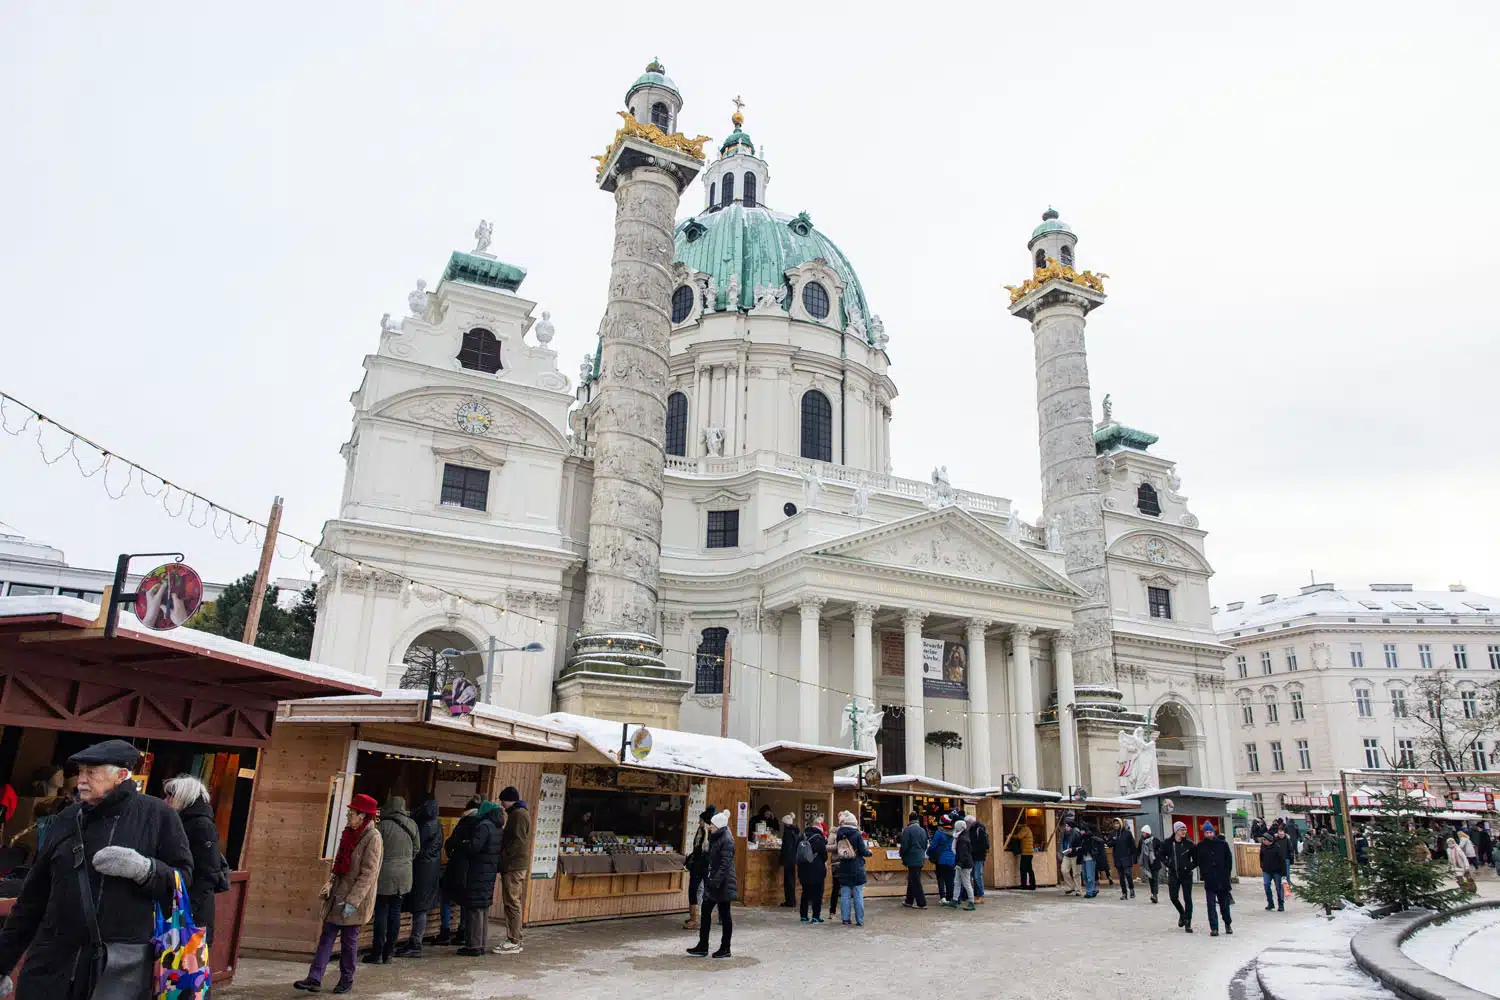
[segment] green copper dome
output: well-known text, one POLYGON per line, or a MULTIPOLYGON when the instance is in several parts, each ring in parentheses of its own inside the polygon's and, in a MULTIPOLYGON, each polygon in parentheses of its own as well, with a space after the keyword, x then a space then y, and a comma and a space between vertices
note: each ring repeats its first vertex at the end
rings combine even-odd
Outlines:
POLYGON ((625 96, 625 101, 628 106, 631 95, 637 90, 644 87, 655 86, 669 90, 681 100, 681 95, 675 84, 665 73, 665 68, 658 60, 653 60, 648 66, 645 71, 628 89, 625 96))
MULTIPOLYGON (((872 314, 853 266, 834 243, 810 224, 806 214, 791 216, 761 207, 747 208, 738 202, 685 220, 676 226, 674 259, 690 269, 713 275, 718 291, 718 305, 725 309, 749 310, 753 305, 756 285, 786 286, 785 271, 821 257, 844 281, 844 303, 856 301, 867 325, 872 314), (739 302, 731 304, 726 301, 730 277, 738 273, 740 288, 739 302)), ((841 326, 848 316, 845 308, 842 316, 829 318, 841 326)))
POLYGON ((1042 223, 1033 230, 1032 239, 1053 232, 1059 232, 1076 235, 1068 224, 1059 218, 1059 213, 1052 207, 1042 214, 1042 223))
POLYGON ((751 155, 755 155, 755 148, 750 136, 737 126, 734 131, 729 134, 721 145, 720 150, 721 155, 726 155, 733 147, 741 145, 745 147, 751 155))

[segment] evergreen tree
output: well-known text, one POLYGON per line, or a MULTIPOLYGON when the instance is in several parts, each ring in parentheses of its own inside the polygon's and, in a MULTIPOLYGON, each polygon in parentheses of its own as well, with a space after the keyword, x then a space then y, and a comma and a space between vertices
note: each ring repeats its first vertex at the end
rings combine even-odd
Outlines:
POLYGON ((1323 907, 1325 913, 1331 918, 1333 909, 1341 906, 1344 900, 1353 896, 1352 872, 1342 842, 1336 840, 1329 843, 1327 849, 1308 856, 1306 871, 1300 874, 1297 883, 1291 886, 1291 892, 1304 902, 1323 907))
POLYGON ((1412 792, 1399 786, 1377 794, 1377 815, 1370 827, 1367 870, 1369 879, 1368 894, 1372 901, 1402 909, 1419 906, 1444 912, 1467 899, 1467 891, 1454 886, 1446 864, 1432 861, 1425 838, 1415 827, 1413 820, 1423 809, 1423 801, 1412 792))
MULTIPOLYGON (((292 610, 284 610, 278 605, 279 589, 268 585, 261 610, 255 646, 301 659, 307 659, 310 655, 314 627, 316 622, 316 583, 303 590, 292 610)), ((242 640, 256 575, 252 573, 243 576, 227 586, 215 601, 204 603, 197 614, 186 623, 187 627, 237 640, 242 640)))
POLYGON ((950 749, 961 749, 964 741, 958 732, 946 730, 939 730, 927 734, 925 738, 926 744, 940 748, 940 775, 945 780, 946 751, 950 749))

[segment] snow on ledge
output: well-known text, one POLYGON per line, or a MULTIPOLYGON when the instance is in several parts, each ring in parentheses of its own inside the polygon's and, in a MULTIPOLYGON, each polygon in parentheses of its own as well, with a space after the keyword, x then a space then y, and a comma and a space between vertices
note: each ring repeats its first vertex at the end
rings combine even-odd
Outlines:
MULTIPOLYGON (((651 754, 643 761, 625 760, 624 766, 643 769, 747 780, 791 782, 790 776, 772 765, 756 750, 739 740, 647 726, 652 738, 651 754)), ((543 724, 575 733, 608 758, 619 762, 622 730, 625 723, 558 712, 539 717, 543 724)))

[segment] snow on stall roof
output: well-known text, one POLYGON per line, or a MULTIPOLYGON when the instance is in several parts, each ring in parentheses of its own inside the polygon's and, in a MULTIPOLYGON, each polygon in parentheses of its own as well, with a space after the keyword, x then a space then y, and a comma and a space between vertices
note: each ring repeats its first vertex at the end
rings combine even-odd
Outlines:
MULTIPOLYGON (((229 638, 184 627, 165 632, 150 630, 139 624, 132 614, 122 610, 118 622, 118 634, 162 645, 192 648, 198 652, 257 662, 278 671, 374 693, 379 689, 370 679, 360 674, 308 660, 304 660, 243 643, 229 638)), ((76 598, 58 596, 0 597, 0 618, 58 614, 93 622, 99 612, 99 605, 76 598)))
POLYGON ((904 783, 914 783, 924 785, 939 790, 950 791, 961 796, 976 797, 976 792, 972 789, 953 783, 916 774, 903 774, 899 775, 887 775, 882 777, 882 785, 894 785, 904 783))
POLYGON ((865 761, 875 761, 875 754, 867 751, 859 751, 846 747, 813 744, 794 741, 775 741, 755 748, 762 755, 775 750, 783 750, 802 751, 812 753, 833 755, 851 758, 861 758, 865 761))
POLYGON ((1248 605, 1232 611, 1221 611, 1213 617, 1213 629, 1221 635, 1286 622, 1300 622, 1306 619, 1343 619, 1351 617, 1366 620, 1399 615, 1405 617, 1500 616, 1500 599, 1466 591, 1428 591, 1344 589, 1307 589, 1311 592, 1283 597, 1265 604, 1248 605))
MULTIPOLYGON (((790 776, 767 762, 759 752, 738 740, 648 726, 652 739, 652 750, 646 760, 641 762, 625 761, 625 766, 716 777, 790 782, 790 776)), ((603 755, 618 762, 623 722, 613 721, 558 712, 541 717, 541 722, 579 735, 603 755)))
MULTIPOLYGON (((396 688, 383 690, 370 694, 325 696, 314 699, 304 699, 320 705, 345 703, 386 704, 397 702, 422 704, 428 698, 424 689, 402 689, 396 688)), ((501 706, 478 702, 472 706, 471 715, 547 729, 574 735, 572 730, 566 730, 554 724, 549 724, 544 718, 501 706)))

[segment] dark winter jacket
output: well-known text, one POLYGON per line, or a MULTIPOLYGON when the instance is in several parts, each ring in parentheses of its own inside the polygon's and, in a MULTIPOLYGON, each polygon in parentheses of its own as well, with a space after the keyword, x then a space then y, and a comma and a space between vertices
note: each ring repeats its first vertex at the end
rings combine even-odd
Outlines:
MULTIPOLYGON (((872 855, 872 851, 867 847, 860 831, 856 827, 842 826, 835 832, 835 849, 838 841, 846 840, 851 843, 854 853, 853 857, 836 861, 834 873, 838 884, 842 886, 852 886, 863 885, 867 882, 865 859, 872 855)), ((833 855, 837 858, 836 848, 833 855)))
POLYGON ((973 859, 977 862, 985 862, 991 849, 991 843, 987 827, 975 818, 968 830, 973 859))
POLYGON ((377 895, 387 896, 394 895, 404 896, 411 891, 413 876, 412 870, 413 860, 419 848, 419 832, 416 824, 406 810, 404 798, 397 796, 389 799, 382 809, 377 828, 383 843, 382 864, 378 882, 377 895))
POLYGON ((709 864, 704 883, 705 902, 721 902, 737 900, 737 882, 734 838, 727 828, 714 830, 709 842, 709 864))
POLYGON ((813 855, 812 862, 801 862, 797 864, 800 882, 806 885, 821 885, 825 880, 827 872, 828 845, 826 837, 815 825, 806 830, 804 837, 813 855))
POLYGON ((969 831, 966 829, 954 838, 954 850, 956 867, 963 869, 972 869, 974 864, 974 855, 969 831))
POLYGON ((1095 834, 1089 834, 1088 853, 1093 859, 1098 869, 1102 871, 1109 867, 1109 847, 1105 837, 1095 834))
POLYGON ((1184 882, 1191 883, 1193 879, 1193 872, 1198 863, 1193 842, 1185 838, 1180 841, 1174 838, 1165 842, 1161 852, 1163 866, 1166 870, 1170 882, 1184 882))
POLYGON ((25 952, 27 958, 16 983, 17 993, 28 1000, 81 1000, 89 991, 91 945, 72 856, 81 828, 85 867, 103 940, 146 944, 154 933, 156 903, 168 909, 174 897, 174 869, 188 882, 195 863, 179 814, 162 800, 141 795, 133 781, 125 781, 94 805, 70 804, 52 823, 0 934, 0 974, 9 974, 25 952), (132 848, 152 860, 152 872, 144 885, 96 872, 91 861, 100 848, 110 845, 132 848))
POLYGON ((1251 823, 1250 835, 1252 839, 1257 841, 1268 832, 1268 827, 1261 819, 1257 819, 1251 823))
POLYGON ((711 833, 703 828, 701 822, 694 835, 692 848, 686 859, 685 868, 692 875, 701 879, 707 874, 709 860, 708 849, 711 833))
POLYGON ((1135 839, 1128 827, 1123 827, 1114 833, 1113 842, 1111 847, 1113 863, 1117 870, 1129 870, 1137 861, 1135 839))
POLYGON ((182 809, 179 813, 193 858, 192 883, 188 893, 190 909, 196 926, 212 929, 215 918, 215 895, 221 879, 227 880, 227 863, 222 856, 217 829, 209 802, 201 800, 182 809))
POLYGON ((413 912, 427 912, 438 904, 439 883, 442 874, 440 855, 442 844, 442 832, 439 820, 439 807, 435 800, 429 799, 419 807, 413 817, 418 826, 419 836, 419 847, 413 862, 413 877, 409 908, 413 912))
POLYGON ((956 853, 952 834, 945 830, 939 829, 932 836, 927 849, 927 855, 935 865, 946 866, 952 866, 956 864, 956 853))
POLYGON ((487 802, 480 806, 467 847, 467 861, 466 880, 462 900, 463 905, 468 908, 489 908, 493 902, 495 881, 501 869, 505 816, 498 804, 487 802))
POLYGON ((926 830, 917 822, 913 821, 902 832, 899 843, 900 854, 903 866, 910 868, 921 868, 926 860, 929 840, 926 830))
POLYGON ((1229 891, 1233 865, 1232 853, 1228 842, 1220 836, 1213 836, 1205 839, 1197 845, 1195 855, 1202 882, 1206 888, 1218 892, 1229 891))
POLYGON ((1137 856, 1140 864, 1151 872, 1157 872, 1161 870, 1166 849, 1166 843, 1153 834, 1142 838, 1138 846, 1137 856))
POLYGON ((1285 867, 1290 851, 1290 840, 1283 838, 1272 838, 1268 836, 1262 839, 1259 851, 1259 861, 1263 873, 1281 874, 1285 871, 1285 867))
POLYGON ((469 813, 460 817, 444 847, 448 859, 440 883, 443 897, 451 903, 462 905, 467 883, 468 847, 477 819, 476 813, 469 813))
POLYGON ((524 801, 518 801, 506 809, 503 819, 504 831, 504 840, 500 871, 505 872, 526 871, 530 868, 532 845, 532 822, 530 814, 524 801))
POLYGON ((783 824, 781 834, 780 860, 783 868, 788 868, 796 865, 797 848, 800 841, 800 835, 796 826, 791 824, 783 824))

